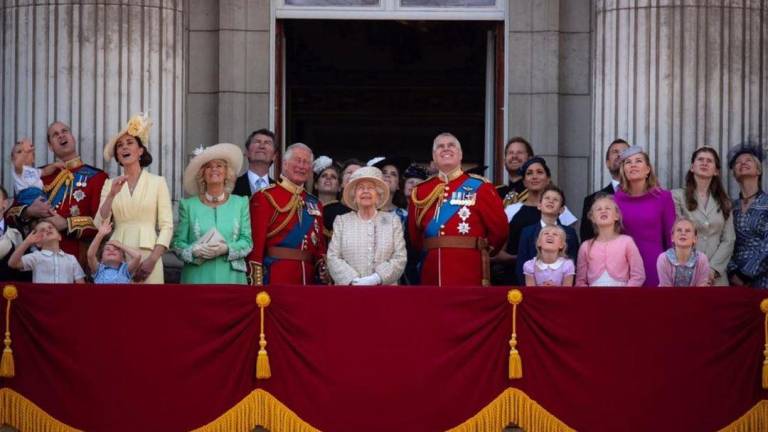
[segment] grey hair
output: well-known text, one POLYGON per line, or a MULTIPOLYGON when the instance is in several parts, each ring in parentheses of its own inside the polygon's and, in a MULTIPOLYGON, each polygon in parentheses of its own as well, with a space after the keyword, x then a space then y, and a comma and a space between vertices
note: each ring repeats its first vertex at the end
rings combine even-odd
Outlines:
POLYGON ((447 132, 443 132, 436 136, 433 141, 432 151, 434 152, 436 149, 438 139, 445 137, 449 137, 453 139, 456 143, 460 151, 461 150, 462 150, 461 144, 457 137, 451 133, 447 132))
POLYGON ((310 147, 303 143, 298 142, 288 146, 284 154, 284 160, 290 160, 293 155, 293 151, 296 149, 303 149, 309 152, 310 156, 310 164, 312 164, 314 160, 314 155, 310 147))

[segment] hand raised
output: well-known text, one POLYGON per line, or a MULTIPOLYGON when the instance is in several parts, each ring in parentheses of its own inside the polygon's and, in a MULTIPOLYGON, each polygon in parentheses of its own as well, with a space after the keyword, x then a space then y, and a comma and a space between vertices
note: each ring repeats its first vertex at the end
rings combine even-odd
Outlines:
POLYGON ((127 176, 123 175, 116 178, 112 181, 110 192, 109 191, 110 196, 114 198, 121 190, 127 181, 127 176))

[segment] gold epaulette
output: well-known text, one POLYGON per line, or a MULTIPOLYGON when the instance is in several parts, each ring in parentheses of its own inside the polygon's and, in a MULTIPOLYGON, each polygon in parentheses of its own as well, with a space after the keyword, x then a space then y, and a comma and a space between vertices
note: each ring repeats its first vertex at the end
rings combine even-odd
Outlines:
POLYGON ((5 217, 10 218, 20 218, 21 214, 26 207, 27 206, 21 205, 16 206, 12 207, 5 213, 5 217))

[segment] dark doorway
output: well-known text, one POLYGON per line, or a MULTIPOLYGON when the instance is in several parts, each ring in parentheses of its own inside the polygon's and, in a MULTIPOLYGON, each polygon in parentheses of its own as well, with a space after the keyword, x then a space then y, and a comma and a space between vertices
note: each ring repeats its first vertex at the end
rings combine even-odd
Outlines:
POLYGON ((303 142, 311 146, 317 155, 326 154, 337 160, 355 157, 365 160, 378 155, 402 155, 424 163, 431 159, 431 142, 438 133, 446 131, 454 133, 462 143, 465 163, 482 164, 486 130, 486 75, 488 32, 496 29, 496 23, 483 22, 286 20, 282 22, 285 36, 285 79, 286 143, 303 142))

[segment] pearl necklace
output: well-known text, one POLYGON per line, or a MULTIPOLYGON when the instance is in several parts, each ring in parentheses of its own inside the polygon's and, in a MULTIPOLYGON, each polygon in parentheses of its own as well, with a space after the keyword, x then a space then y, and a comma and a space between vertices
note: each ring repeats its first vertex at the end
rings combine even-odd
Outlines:
POLYGON ((224 192, 220 195, 216 196, 212 196, 206 192, 204 194, 206 201, 213 203, 218 203, 223 202, 226 196, 226 192, 224 192))

